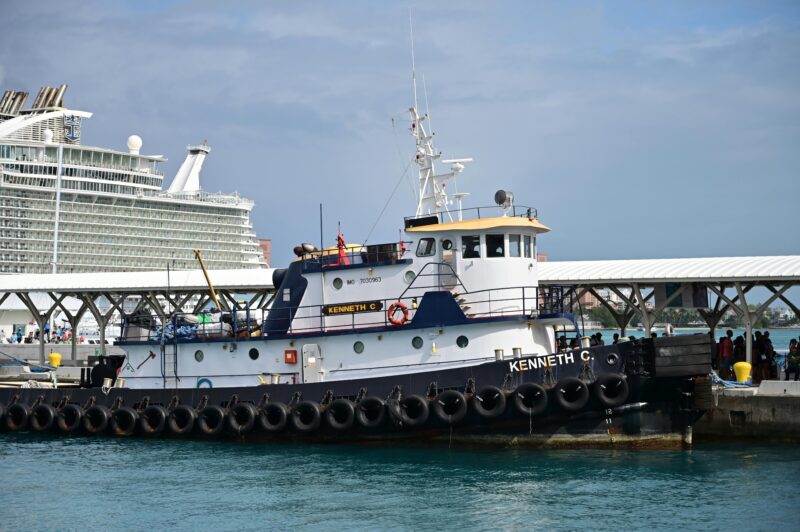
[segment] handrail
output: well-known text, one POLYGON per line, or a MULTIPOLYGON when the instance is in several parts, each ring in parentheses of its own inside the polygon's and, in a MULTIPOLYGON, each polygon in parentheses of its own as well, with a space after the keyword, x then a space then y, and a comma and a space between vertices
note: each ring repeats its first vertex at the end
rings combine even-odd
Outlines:
MULTIPOLYGON (((291 307, 293 318, 287 331, 271 331, 264 328, 269 310, 262 308, 260 319, 247 307, 237 309, 246 313, 243 325, 235 310, 231 315, 231 333, 224 333, 220 326, 220 337, 236 336, 245 331, 252 332, 259 328, 262 335, 279 334, 297 334, 318 331, 342 331, 389 326, 387 311, 390 305, 399 301, 407 307, 411 321, 417 310, 417 296, 408 295, 409 286, 399 297, 378 299, 381 305, 378 311, 329 315, 323 311, 324 305, 301 305, 291 307)), ((544 314, 571 313, 575 303, 574 292, 570 286, 513 286, 458 293, 459 303, 468 319, 500 317, 525 316, 529 318, 544 314)), ((152 326, 147 329, 148 339, 163 338, 165 334, 165 327, 154 330, 152 326)), ((425 293, 432 291, 441 291, 438 286, 414 288, 427 289, 425 293)), ((170 333, 175 339, 179 334, 175 322, 170 333)), ((198 326, 196 334, 205 334, 205 327, 198 326)), ((427 263, 433 267, 439 263, 427 263)), ((128 341, 134 337, 126 337, 128 341)))
POLYGON ((459 209, 445 210, 440 211, 434 214, 418 216, 412 216, 404 217, 404 221, 411 221, 435 216, 439 219, 439 223, 445 223, 445 215, 463 214, 469 212, 476 212, 477 219, 481 219, 481 209, 494 211, 494 215, 489 217, 496 217, 496 211, 500 211, 502 216, 508 216, 511 211, 510 217, 525 217, 530 219, 534 219, 538 218, 538 210, 532 207, 520 205, 512 205, 508 207, 495 205, 491 206, 473 207, 459 209))

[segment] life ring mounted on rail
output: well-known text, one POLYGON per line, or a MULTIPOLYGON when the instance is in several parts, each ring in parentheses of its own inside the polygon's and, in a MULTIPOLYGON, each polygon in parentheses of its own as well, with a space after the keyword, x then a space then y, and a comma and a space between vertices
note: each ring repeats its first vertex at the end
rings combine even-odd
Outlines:
POLYGON ((408 309, 406 305, 400 301, 395 301, 388 309, 387 313, 389 322, 395 326, 400 326, 404 324, 408 321, 409 315, 408 309), (401 314, 400 318, 394 317, 399 310, 401 314))

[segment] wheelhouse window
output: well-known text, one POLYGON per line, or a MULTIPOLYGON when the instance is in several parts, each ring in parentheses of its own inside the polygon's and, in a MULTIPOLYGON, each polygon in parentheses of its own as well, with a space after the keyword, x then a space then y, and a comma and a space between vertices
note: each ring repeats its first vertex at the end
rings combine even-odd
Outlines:
POLYGON ((524 238, 524 243, 523 247, 524 251, 524 257, 527 258, 531 258, 532 256, 532 247, 531 236, 529 235, 525 235, 524 238))
POLYGON ((480 235, 469 235, 467 236, 462 236, 462 257, 466 259, 469 258, 480 258, 480 235))
POLYGON ((487 234, 486 237, 487 257, 504 257, 505 255, 504 234, 487 234))
POLYGON ((509 237, 509 257, 521 257, 521 235, 515 234, 511 234, 509 237))
POLYGON ((435 239, 431 238, 423 238, 419 241, 416 253, 416 257, 425 257, 434 255, 436 250, 436 246, 435 239))

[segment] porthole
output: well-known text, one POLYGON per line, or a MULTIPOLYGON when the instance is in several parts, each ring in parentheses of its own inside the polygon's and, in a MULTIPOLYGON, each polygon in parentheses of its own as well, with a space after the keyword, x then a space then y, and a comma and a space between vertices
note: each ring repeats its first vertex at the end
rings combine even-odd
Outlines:
POLYGON ((416 274, 412 271, 407 271, 404 275, 405 282, 409 283, 409 284, 413 282, 416 276, 416 274))
POLYGON ((342 288, 343 284, 343 280, 342 279, 337 277, 337 278, 334 279, 332 283, 333 287, 338 290, 342 288))
POLYGON ((459 348, 465 348, 468 346, 469 342, 468 338, 466 336, 462 335, 457 338, 456 343, 459 348))
POLYGON ((444 239, 442 242, 442 249, 447 250, 451 250, 453 246, 453 242, 449 239, 444 239))
POLYGON ((258 359, 259 355, 259 353, 258 349, 254 348, 251 348, 248 353, 249 357, 253 360, 254 360, 258 359))
POLYGON ((607 365, 612 366, 616 365, 619 359, 616 353, 609 353, 607 357, 607 365))
POLYGON ((412 346, 417 349, 418 349, 422 348, 423 344, 423 340, 420 336, 415 336, 412 340, 412 346))
POLYGON ((355 353, 359 354, 363 353, 364 349, 364 343, 360 341, 356 341, 353 345, 353 349, 355 353))
POLYGON ((204 355, 202 351, 201 350, 197 350, 194 355, 195 360, 198 362, 202 362, 204 358, 204 355))

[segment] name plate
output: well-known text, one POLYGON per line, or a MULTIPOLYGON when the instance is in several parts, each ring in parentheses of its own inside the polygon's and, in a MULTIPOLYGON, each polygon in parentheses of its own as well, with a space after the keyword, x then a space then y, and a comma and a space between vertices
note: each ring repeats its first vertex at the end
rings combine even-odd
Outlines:
POLYGON ((356 302, 324 305, 322 308, 322 313, 327 316, 345 314, 349 314, 369 312, 377 312, 383 310, 383 305, 381 301, 366 301, 364 302, 356 302))

